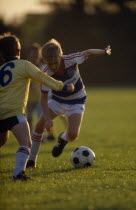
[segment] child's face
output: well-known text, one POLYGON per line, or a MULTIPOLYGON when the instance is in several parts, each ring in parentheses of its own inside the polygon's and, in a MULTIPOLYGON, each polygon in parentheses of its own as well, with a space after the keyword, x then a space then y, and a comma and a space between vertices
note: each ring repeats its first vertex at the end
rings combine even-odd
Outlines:
POLYGON ((61 59, 61 57, 54 57, 52 58, 53 57, 46 59, 46 62, 50 70, 54 73, 58 72, 59 70, 61 59))
POLYGON ((28 56, 28 60, 34 64, 37 65, 40 61, 40 52, 37 50, 31 50, 28 56))

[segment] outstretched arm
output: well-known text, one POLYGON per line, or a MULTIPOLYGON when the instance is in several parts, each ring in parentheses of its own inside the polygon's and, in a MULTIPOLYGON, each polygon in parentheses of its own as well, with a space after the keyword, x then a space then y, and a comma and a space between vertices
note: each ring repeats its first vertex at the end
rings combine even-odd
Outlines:
POLYGON ((84 50, 85 57, 86 59, 92 57, 96 56, 109 55, 111 54, 111 49, 109 45, 108 47, 107 47, 104 49, 89 49, 85 51, 84 50))

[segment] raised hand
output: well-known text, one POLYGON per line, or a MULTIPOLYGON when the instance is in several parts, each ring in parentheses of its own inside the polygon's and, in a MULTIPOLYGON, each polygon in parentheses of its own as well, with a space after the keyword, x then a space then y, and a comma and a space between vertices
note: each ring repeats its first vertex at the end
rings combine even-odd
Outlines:
POLYGON ((111 55, 111 49, 110 45, 106 47, 105 50, 106 55, 111 55))

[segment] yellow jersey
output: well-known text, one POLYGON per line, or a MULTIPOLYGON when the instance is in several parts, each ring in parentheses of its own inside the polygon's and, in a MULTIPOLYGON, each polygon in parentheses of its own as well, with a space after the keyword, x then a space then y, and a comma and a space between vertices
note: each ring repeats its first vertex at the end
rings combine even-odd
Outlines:
MULTIPOLYGON (((31 80, 29 91, 29 95, 28 102, 29 104, 38 103, 39 103, 41 94, 40 84, 36 81, 35 80, 31 80)), ((45 64, 40 62, 38 65, 36 65, 41 71, 45 65, 45 64)))
POLYGON ((28 61, 15 58, 12 58, 2 65, 0 67, 0 120, 1 120, 14 116, 21 114, 25 114, 26 106, 28 98, 30 81, 32 79, 38 81, 38 82, 47 86, 54 90, 58 91, 62 89, 63 85, 62 81, 57 81, 47 75, 39 70, 37 67, 28 61))

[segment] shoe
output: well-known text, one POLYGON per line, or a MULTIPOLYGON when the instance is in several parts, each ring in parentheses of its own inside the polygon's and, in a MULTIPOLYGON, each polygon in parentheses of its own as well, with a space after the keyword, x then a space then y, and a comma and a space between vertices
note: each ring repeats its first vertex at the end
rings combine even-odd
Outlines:
POLYGON ((14 181, 19 181, 17 180, 23 181, 32 180, 32 178, 27 176, 25 173, 25 171, 21 171, 17 176, 13 176, 12 179, 14 181))
POLYGON ((26 166, 26 168, 36 168, 36 165, 34 160, 28 160, 26 166))
POLYGON ((58 142, 54 147, 52 151, 52 155, 55 157, 61 156, 60 155, 63 151, 64 148, 68 142, 62 139, 61 137, 62 133, 61 133, 58 138, 58 142))

